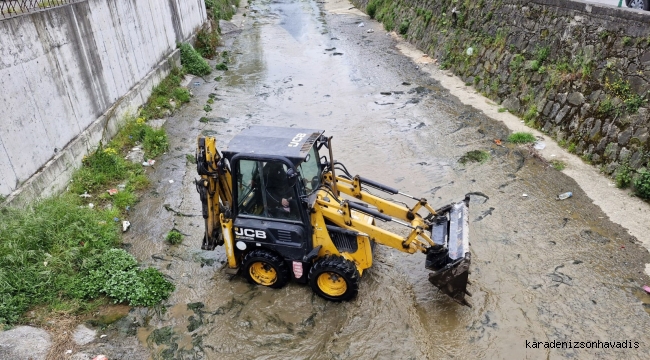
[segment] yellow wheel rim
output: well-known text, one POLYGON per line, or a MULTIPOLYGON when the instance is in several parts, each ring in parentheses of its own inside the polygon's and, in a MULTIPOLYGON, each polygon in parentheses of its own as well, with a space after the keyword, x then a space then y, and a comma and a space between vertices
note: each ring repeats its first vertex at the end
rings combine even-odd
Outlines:
POLYGON ((270 265, 264 262, 254 262, 249 268, 249 273, 252 279, 258 284, 266 286, 269 286, 273 284, 277 281, 277 274, 274 268, 270 265))
POLYGON ((344 295, 347 290, 347 284, 344 278, 338 274, 333 272, 324 272, 318 276, 317 282, 319 289, 329 296, 339 296, 344 295))

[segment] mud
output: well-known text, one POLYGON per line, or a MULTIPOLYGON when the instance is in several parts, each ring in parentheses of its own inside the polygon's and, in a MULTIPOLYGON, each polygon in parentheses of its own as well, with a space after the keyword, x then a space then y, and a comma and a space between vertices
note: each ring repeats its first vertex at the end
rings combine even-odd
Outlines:
POLYGON ((102 350, 111 358, 139 358, 119 350, 124 343, 137 355, 147 350, 154 359, 312 358, 316 359, 537 358, 647 358, 650 317, 647 312, 650 297, 639 288, 650 281, 643 268, 650 260, 647 250, 622 227, 610 221, 574 180, 550 167, 524 147, 495 145, 494 139, 506 139, 509 128, 460 101, 396 48, 398 42, 377 24, 342 1, 330 2, 277 0, 252 2, 231 21, 239 28, 223 37, 230 56, 229 71, 214 73, 194 87, 191 104, 165 122, 172 148, 149 171, 154 187, 133 209, 126 238, 129 251, 145 264, 160 268, 178 288, 161 309, 136 309, 106 330, 110 333, 102 350), (380 247, 371 270, 363 275, 358 298, 348 303, 330 303, 314 295, 308 287, 291 284, 279 290, 256 287, 223 272, 224 248, 211 252, 200 251, 203 227, 199 199, 194 187, 195 169, 187 155, 193 154, 197 134, 214 134, 222 148, 241 130, 253 124, 321 128, 334 138, 335 157, 353 173, 364 175, 418 197, 426 197, 437 206, 461 199, 469 191, 482 191, 490 200, 471 203, 472 285, 472 308, 460 307, 429 284, 422 254, 408 255, 380 247), (637 349, 526 349, 526 341, 637 341, 637 349), (491 156, 488 162, 460 164, 458 159, 471 150, 487 150, 491 156), (171 246, 163 238, 173 228, 186 235, 183 244, 171 246), (571 190, 573 198, 556 201, 556 195, 571 190), (210 97, 215 100, 209 113, 202 109, 210 97))

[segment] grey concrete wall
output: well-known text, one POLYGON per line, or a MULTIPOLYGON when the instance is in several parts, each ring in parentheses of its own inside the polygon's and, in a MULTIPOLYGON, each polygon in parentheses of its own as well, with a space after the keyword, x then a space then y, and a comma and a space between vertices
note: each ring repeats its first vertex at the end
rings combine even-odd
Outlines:
POLYGON ((636 169, 650 166, 650 12, 562 0, 353 0, 355 5, 366 12, 368 3, 377 4, 375 16, 387 26, 402 31, 407 39, 436 59, 441 66, 451 70, 482 93, 500 103, 504 108, 523 117, 529 126, 537 128, 556 138, 559 143, 610 174, 625 162, 636 169), (538 60, 541 48, 549 48, 549 55, 542 60, 538 60), (455 22, 451 13, 455 7, 457 13, 455 22), (639 99, 643 100, 635 106, 627 106, 639 99), (607 104, 616 108, 606 112, 607 104), (470 46, 474 50, 470 56, 467 51, 470 46), (622 85, 630 88, 621 91, 622 85))
POLYGON ((0 149, 0 195, 6 196, 19 189, 35 196, 51 194, 64 188, 72 168, 79 166, 81 157, 96 147, 100 140, 110 139, 118 129, 119 118, 128 112, 134 113, 146 99, 155 83, 163 77, 177 60, 176 44, 190 38, 207 19, 204 0, 88 0, 0 21, 0 149), (48 172, 47 180, 36 180, 31 176, 48 172), (32 189, 24 189, 28 184, 32 189))

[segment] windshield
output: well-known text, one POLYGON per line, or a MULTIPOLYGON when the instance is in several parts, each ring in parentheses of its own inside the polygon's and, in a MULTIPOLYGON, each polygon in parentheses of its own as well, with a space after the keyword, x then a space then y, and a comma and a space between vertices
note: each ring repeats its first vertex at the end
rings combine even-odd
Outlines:
POLYGON ((321 178, 321 172, 320 163, 317 150, 314 145, 311 149, 304 162, 299 166, 299 171, 303 179, 305 188, 306 195, 310 195, 314 191, 320 186, 321 178))

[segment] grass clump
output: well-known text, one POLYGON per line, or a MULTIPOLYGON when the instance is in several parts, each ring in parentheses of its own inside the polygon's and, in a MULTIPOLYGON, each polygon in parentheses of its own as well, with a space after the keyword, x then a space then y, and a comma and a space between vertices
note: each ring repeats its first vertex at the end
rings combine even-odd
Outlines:
POLYGON ((565 169, 566 168, 566 164, 563 161, 559 160, 551 160, 550 163, 551 166, 555 169, 559 171, 561 171, 565 169))
POLYGON ((228 67, 223 61, 215 66, 215 69, 221 71, 227 71, 228 69, 228 67))
POLYGON ((499 114, 500 113, 506 112, 509 111, 505 108, 502 107, 498 109, 499 114))
POLYGON ((209 30, 205 28, 201 28, 196 34, 195 49, 201 56, 205 58, 212 59, 218 54, 216 50, 220 42, 220 38, 217 27, 213 27, 213 29, 209 30))
POLYGON ((405 20, 400 23, 398 31, 399 31, 399 34, 404 35, 407 33, 410 26, 410 21, 406 20, 405 20))
POLYGON ((644 169, 639 171, 634 183, 635 194, 641 198, 646 200, 650 200, 650 171, 644 169))
POLYGON ((177 230, 173 229, 167 234, 166 239, 170 244, 175 245, 182 243, 183 237, 183 235, 179 232, 177 230))
POLYGON ((464 165, 469 162, 474 162, 483 163, 489 160, 490 159, 490 155, 487 151, 481 150, 473 150, 468 152, 459 159, 459 162, 464 165))
POLYGON ((181 62, 185 70, 189 73, 198 76, 204 76, 210 73, 211 69, 207 62, 190 44, 186 43, 179 44, 181 55, 181 62))
POLYGON ((533 134, 524 132, 515 132, 508 137, 508 141, 512 143, 518 144, 531 143, 535 142, 536 140, 535 136, 533 134))
POLYGON ((371 19, 374 19, 377 9, 377 5, 378 1, 374 0, 372 0, 367 4, 366 8, 366 12, 371 19))

